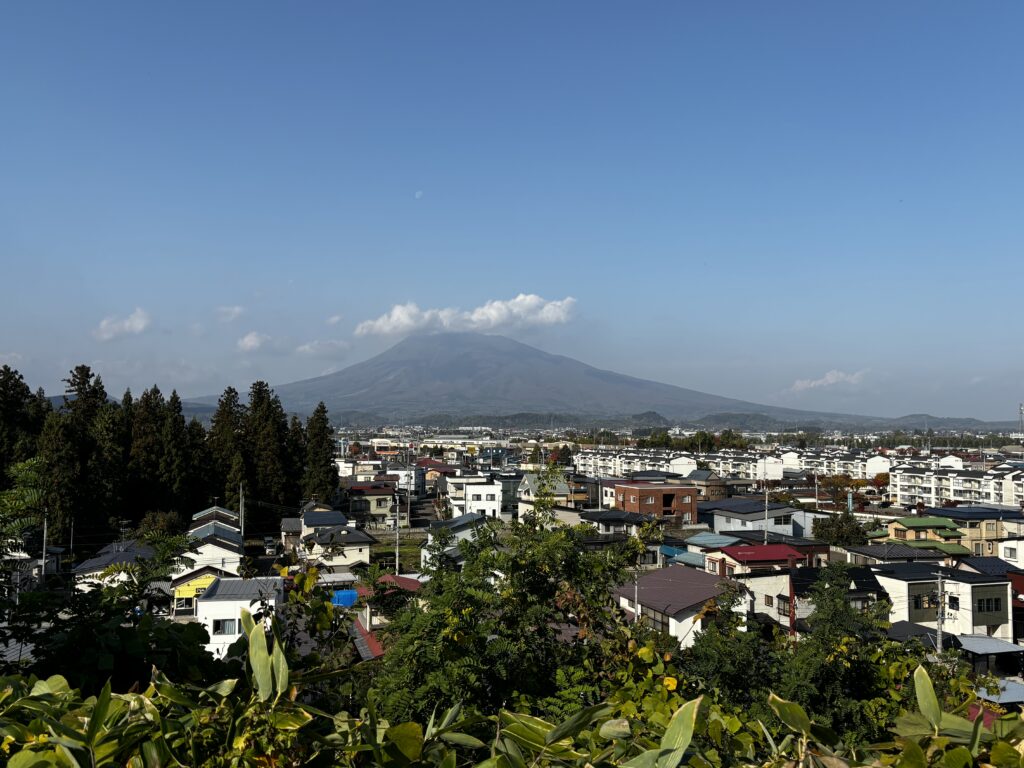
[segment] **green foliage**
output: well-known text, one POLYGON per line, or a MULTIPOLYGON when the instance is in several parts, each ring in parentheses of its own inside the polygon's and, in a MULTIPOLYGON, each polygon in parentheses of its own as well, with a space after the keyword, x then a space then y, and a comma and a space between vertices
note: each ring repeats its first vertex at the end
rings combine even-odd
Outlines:
POLYGON ((834 546, 863 545, 867 540, 865 528, 848 510, 844 509, 840 514, 831 517, 815 519, 812 531, 813 537, 834 546))
POLYGON ((338 472, 334 457, 334 437, 328 417, 328 413, 324 403, 320 402, 307 422, 305 431, 306 437, 302 491, 304 498, 329 502, 334 498, 338 485, 338 472))

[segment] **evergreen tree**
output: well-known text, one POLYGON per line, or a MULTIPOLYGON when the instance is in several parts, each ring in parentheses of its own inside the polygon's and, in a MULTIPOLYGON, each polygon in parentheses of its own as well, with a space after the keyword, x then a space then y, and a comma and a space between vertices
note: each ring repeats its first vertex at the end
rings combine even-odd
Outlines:
POLYGON ((227 507, 237 510, 239 483, 248 484, 249 470, 245 455, 245 434, 247 415, 247 409, 240 401, 238 391, 229 386, 220 397, 217 408, 212 418, 208 439, 217 493, 227 507), (236 459, 241 461, 240 466, 236 466, 236 459))
POLYGON ((167 402, 161 432, 161 453, 158 477, 165 497, 161 509, 181 512, 185 511, 186 498, 189 494, 189 467, 187 427, 183 416, 181 400, 176 391, 173 391, 167 402))
POLYGON ((133 520, 137 522, 145 512, 160 509, 167 496, 160 480, 163 455, 163 427, 166 420, 166 403, 158 387, 154 386, 144 391, 133 408, 132 438, 129 456, 129 506, 135 513, 133 520))
POLYGON ((198 420, 194 418, 188 424, 186 438, 187 443, 188 483, 182 501, 186 517, 208 506, 212 501, 211 496, 215 488, 223 487, 223 482, 216 482, 211 450, 207 438, 206 430, 198 420))
POLYGON ((321 400, 306 424, 306 444, 305 467, 302 483, 303 498, 320 500, 331 503, 338 485, 338 470, 334 458, 334 438, 325 404, 321 400))
POLYGON ((76 514, 84 508, 81 491, 84 486, 84 469, 80 462, 70 421, 61 413, 54 411, 48 415, 38 442, 38 455, 42 463, 41 476, 43 480, 44 504, 48 511, 50 525, 56 540, 69 530, 75 518, 85 519, 85 515, 76 514))
POLYGON ((286 446, 286 455, 287 465, 286 472, 288 480, 288 494, 290 498, 299 499, 303 497, 303 481, 307 449, 307 435, 300 418, 293 414, 290 419, 286 446))
POLYGON ((37 441, 50 406, 41 390, 34 396, 20 373, 5 364, 0 369, 0 491, 9 485, 7 470, 12 464, 24 461, 36 455, 37 441))
POLYGON ((113 403, 105 403, 94 419, 91 432, 94 449, 88 460, 86 472, 92 488, 92 496, 96 509, 105 512, 104 517, 122 517, 125 513, 125 479, 127 472, 129 436, 124 409, 113 403))
MULTIPOLYGON (((257 381, 250 387, 249 408, 246 427, 246 443, 251 451, 251 467, 252 471, 251 494, 247 487, 247 496, 251 496, 253 500, 278 505, 297 505, 298 499, 289 496, 287 444, 288 426, 287 418, 279 399, 265 382, 257 381)), ((278 528, 281 515, 268 512, 268 507, 257 507, 253 506, 260 511, 252 515, 253 529, 270 531, 278 528)))

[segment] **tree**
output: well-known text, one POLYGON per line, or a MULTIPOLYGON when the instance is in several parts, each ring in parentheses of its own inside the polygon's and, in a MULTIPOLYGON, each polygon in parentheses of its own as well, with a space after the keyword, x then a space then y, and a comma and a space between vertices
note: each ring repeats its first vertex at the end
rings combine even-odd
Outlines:
POLYGON ((245 445, 246 409, 240 402, 238 391, 229 385, 219 399, 217 408, 212 418, 208 438, 214 473, 215 481, 220 483, 218 488, 220 497, 229 508, 238 509, 239 485, 248 482, 248 467, 245 457, 244 449, 245 445), (236 466, 236 460, 240 456, 241 466, 236 466))
POLYGON ((306 423, 306 444, 305 467, 302 483, 302 493, 304 498, 321 500, 329 502, 333 499, 338 486, 338 470, 334 458, 334 438, 325 404, 320 402, 306 423))
POLYGON ((847 509, 840 514, 826 518, 819 518, 814 521, 812 529, 813 537, 834 546, 863 545, 867 539, 864 527, 847 509))
MULTIPOLYGON (((246 423, 246 444, 251 456, 251 496, 256 500, 274 505, 297 506, 298 500, 295 495, 289 492, 292 485, 287 474, 289 462, 287 452, 288 420, 279 399, 266 382, 256 381, 250 388, 249 407, 246 423)), ((267 531, 277 529, 281 515, 267 511, 268 507, 258 507, 258 513, 253 515, 254 529, 267 531)))
POLYGON ((183 414, 181 401, 176 391, 173 391, 167 402, 161 433, 161 453, 159 469, 159 477, 164 495, 162 509, 181 512, 190 511, 186 506, 190 493, 190 483, 189 438, 183 414))
POLYGON ((0 490, 8 486, 9 480, 7 470, 12 464, 24 461, 35 455, 37 448, 37 441, 50 406, 42 392, 33 395, 20 373, 6 364, 0 367, 0 490))
POLYGON ((164 427, 167 420, 167 404, 159 388, 155 385, 143 392, 133 406, 132 434, 128 460, 129 478, 129 497, 136 514, 132 519, 137 522, 140 515, 147 511, 164 508, 167 497, 164 485, 161 481, 161 466, 164 460, 164 427))

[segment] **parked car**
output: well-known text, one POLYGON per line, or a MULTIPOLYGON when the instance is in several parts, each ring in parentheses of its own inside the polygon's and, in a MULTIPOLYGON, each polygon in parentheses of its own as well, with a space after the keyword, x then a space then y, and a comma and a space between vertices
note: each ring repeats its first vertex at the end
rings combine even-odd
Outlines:
POLYGON ((264 547, 266 555, 272 556, 277 554, 277 543, 275 539, 270 536, 264 537, 264 547))

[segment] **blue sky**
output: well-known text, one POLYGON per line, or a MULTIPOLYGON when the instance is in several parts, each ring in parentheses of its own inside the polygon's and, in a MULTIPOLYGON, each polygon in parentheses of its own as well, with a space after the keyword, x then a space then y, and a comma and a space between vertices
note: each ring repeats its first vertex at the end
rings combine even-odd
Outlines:
POLYGON ((115 392, 150 384, 199 396, 261 378, 277 384, 337 369, 381 351, 413 328, 456 327, 494 331, 603 367, 716 393, 787 406, 889 415, 919 412, 1012 420, 1024 391, 1020 336, 1024 284, 1024 49, 1018 44, 1024 9, 1020 3, 513 3, 118 3, 8 4, 0 14, 0 256, 6 289, 0 307, 0 358, 49 391, 75 363, 90 362, 115 392))

